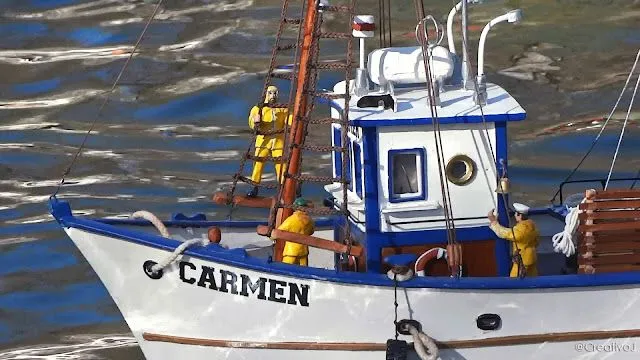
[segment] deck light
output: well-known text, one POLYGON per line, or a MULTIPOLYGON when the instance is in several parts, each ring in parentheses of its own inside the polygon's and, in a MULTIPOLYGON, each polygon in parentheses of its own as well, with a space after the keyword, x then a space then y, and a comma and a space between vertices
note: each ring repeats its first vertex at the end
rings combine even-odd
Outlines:
POLYGON ((476 104, 486 104, 487 98, 485 77, 483 68, 484 66, 484 47, 487 35, 490 29, 497 24, 505 21, 516 24, 520 22, 522 18, 522 9, 517 9, 495 18, 488 23, 484 28, 480 36, 478 54, 478 71, 477 76, 478 92, 476 98, 476 104))
MULTIPOLYGON (((449 51, 453 54, 455 54, 455 48, 453 34, 453 20, 456 14, 461 10, 462 6, 462 1, 459 1, 450 11, 448 15, 447 22, 447 36, 449 51)), ((480 2, 479 0, 467 0, 467 4, 476 4, 480 2)))

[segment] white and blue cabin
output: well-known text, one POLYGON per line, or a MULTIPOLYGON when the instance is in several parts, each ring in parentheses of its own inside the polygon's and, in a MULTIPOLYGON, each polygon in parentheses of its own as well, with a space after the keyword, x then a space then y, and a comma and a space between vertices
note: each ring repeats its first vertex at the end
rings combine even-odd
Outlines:
MULTIPOLYGON (((349 225, 354 239, 365 248, 366 259, 360 270, 370 272, 386 271, 382 259, 389 254, 412 253, 419 255, 431 247, 447 247, 447 234, 434 131, 420 47, 376 49, 370 53, 367 69, 368 79, 374 83, 373 90, 359 91, 366 95, 350 97, 348 134, 350 163, 346 174, 342 174, 342 153, 333 152, 333 177, 347 176, 350 180, 348 193, 349 225), (357 105, 369 102, 373 107, 357 105)), ((443 157, 443 175, 447 177, 452 211, 458 241, 462 243, 465 276, 485 276, 508 275, 511 266, 510 245, 504 240, 498 239, 488 227, 487 212, 496 207, 502 224, 508 224, 503 196, 496 191, 497 179, 508 172, 507 139, 507 122, 525 120, 526 112, 510 94, 498 85, 486 84, 486 104, 481 107, 476 103, 475 90, 466 90, 454 76, 457 60, 446 48, 438 47, 433 50, 433 72, 440 80, 437 109, 443 157)), ((343 198, 341 183, 335 183, 324 187, 331 195, 336 206, 340 206, 343 198)), ((341 125, 332 124, 332 146, 342 146, 341 125)), ((344 108, 344 99, 331 101, 332 118, 339 118, 344 108)), ((344 93, 345 82, 335 84, 334 93, 344 93)))

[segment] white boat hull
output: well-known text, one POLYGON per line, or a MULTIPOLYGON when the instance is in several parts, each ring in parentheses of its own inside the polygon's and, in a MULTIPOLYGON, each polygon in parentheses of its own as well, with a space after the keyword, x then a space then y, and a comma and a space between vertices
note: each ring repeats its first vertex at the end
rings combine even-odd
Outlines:
MULTIPOLYGON (((281 271, 257 271, 238 263, 223 262, 183 255, 164 270, 161 279, 150 279, 142 269, 147 260, 160 261, 170 254, 169 250, 67 226, 67 232, 101 279, 122 313, 148 360, 183 359, 384 359, 386 340, 394 337, 394 286, 357 284, 357 273, 351 282, 340 282, 312 276, 287 276, 281 271), (264 288, 258 287, 260 277, 265 279, 264 288)), ((636 359, 640 350, 640 313, 637 309, 640 290, 638 285, 502 289, 467 289, 418 287, 398 288, 398 319, 416 319, 421 325, 424 332, 440 343, 440 359, 606 359, 636 359), (484 331, 477 327, 475 318, 484 313, 499 314, 502 324, 498 330, 484 331)), ((400 335, 400 339, 412 341, 410 336, 400 335)), ((222 236, 234 237, 232 230, 222 236)), ((278 264, 281 270, 289 266, 278 264)))

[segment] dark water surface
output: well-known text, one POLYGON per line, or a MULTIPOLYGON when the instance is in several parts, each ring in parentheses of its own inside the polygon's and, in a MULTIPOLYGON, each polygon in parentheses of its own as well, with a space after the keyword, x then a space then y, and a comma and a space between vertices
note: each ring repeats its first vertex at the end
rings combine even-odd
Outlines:
MULTIPOLYGON (((150 1, 0 0, 0 251, 0 359, 86 359, 94 357, 131 360, 143 358, 111 298, 84 259, 48 214, 46 202, 98 113, 103 94, 112 85, 155 4, 150 1)), ((230 183, 230 175, 238 169, 240 156, 248 146, 247 114, 261 91, 281 5, 274 1, 230 0, 218 1, 167 1, 102 113, 59 198, 69 199, 77 215, 125 216, 143 208, 165 218, 174 212, 205 213, 211 219, 227 217, 229 210, 212 204, 211 193, 230 183)), ((632 1, 606 1, 605 8, 589 1, 561 2, 527 1, 524 22, 520 27, 498 26, 489 38, 486 65, 490 81, 499 82, 513 94, 529 112, 529 119, 510 128, 511 178, 517 200, 543 206, 589 147, 599 126, 579 120, 602 117, 611 110, 639 47, 638 29, 640 10, 631 6, 632 1), (523 64, 533 53, 545 56, 534 61, 534 70, 516 70, 530 81, 502 75, 496 71, 523 64)), ((616 112, 614 127, 606 133, 577 178, 606 176, 629 101, 630 90, 616 112)), ((616 167, 615 176, 634 176, 640 167, 637 126, 638 112, 634 111, 616 167)), ((400 44, 412 44, 411 33, 415 22, 410 1, 394 2, 394 40, 400 44)), ((517 1, 487 1, 470 23, 482 25, 517 1)), ((331 170, 328 156, 309 161, 308 171, 325 175, 331 170)), ((452 1, 426 2, 437 17, 446 16, 452 1)), ((324 52, 329 60, 338 58, 342 50, 330 40, 324 52)), ((342 75, 328 73, 318 87, 330 88, 342 75)), ((312 200, 324 196, 320 185, 303 189, 312 200)), ((364 1, 360 8, 377 15, 374 1, 364 1)), ((286 100, 288 88, 284 81, 278 83, 286 100)), ((330 141, 320 129, 318 141, 330 141)), ((338 20, 327 19, 327 26, 337 26, 338 20)), ((237 213, 238 217, 252 216, 252 211, 237 213)), ((266 179, 274 179, 267 167, 266 179)), ((475 45, 478 31, 470 37, 475 45)))

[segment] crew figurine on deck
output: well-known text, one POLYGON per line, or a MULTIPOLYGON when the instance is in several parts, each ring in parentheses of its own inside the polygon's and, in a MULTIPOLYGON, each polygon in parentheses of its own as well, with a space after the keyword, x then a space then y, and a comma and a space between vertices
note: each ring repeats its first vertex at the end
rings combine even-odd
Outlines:
MULTIPOLYGON (((312 235, 315 229, 315 225, 313 220, 305 211, 298 209, 281 224, 277 229, 280 230, 305 235, 312 235)), ((308 246, 306 245, 296 243, 287 241, 284 246, 282 262, 290 264, 295 264, 303 266, 308 266, 308 246)), ((297 198, 294 202, 294 206, 304 207, 308 207, 308 202, 302 198, 297 198)))
POLYGON ((539 241, 539 233, 535 224, 528 216, 529 207, 515 202, 513 206, 515 213, 514 217, 516 221, 516 225, 512 228, 506 228, 500 225, 498 222, 493 209, 487 214, 490 221, 490 227, 498 237, 512 242, 514 259, 513 265, 510 273, 510 277, 517 277, 521 274, 523 269, 526 276, 538 276, 537 263, 537 248, 539 241), (525 267, 519 271, 520 266, 525 267))
MULTIPOLYGON (((275 158, 283 156, 284 144, 284 138, 285 120, 291 126, 292 118, 288 113, 288 108, 275 108, 274 105, 278 103, 278 88, 270 85, 267 89, 262 110, 260 115, 260 106, 256 105, 251 109, 248 121, 250 129, 254 129, 257 125, 259 133, 256 138, 255 143, 255 156, 263 158, 270 156, 275 158), (272 132, 269 134, 264 134, 268 132, 272 132)), ((263 159, 256 159, 254 165, 251 180, 257 184, 261 183, 264 164, 263 159)), ((282 171, 285 171, 286 166, 279 160, 274 162, 275 172, 279 181, 283 181, 282 171)), ((258 194, 258 186, 255 186, 246 196, 255 198, 258 194)))

